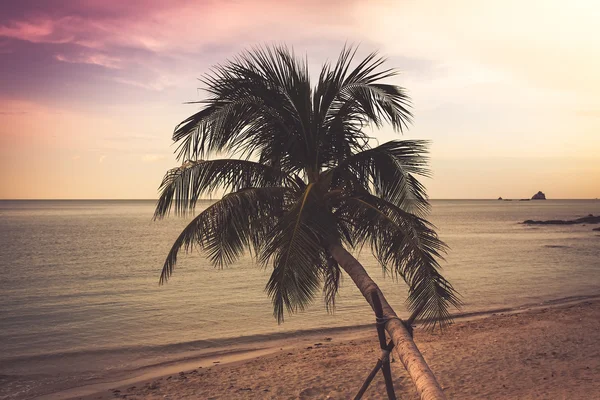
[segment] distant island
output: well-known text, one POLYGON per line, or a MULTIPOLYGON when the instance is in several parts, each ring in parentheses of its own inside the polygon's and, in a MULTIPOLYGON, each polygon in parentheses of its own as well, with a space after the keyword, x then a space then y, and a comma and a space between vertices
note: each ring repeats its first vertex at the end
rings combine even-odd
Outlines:
POLYGON ((531 200, 546 200, 546 196, 545 195, 542 191, 538 191, 537 193, 532 196, 531 200))
POLYGON ((528 220, 524 221, 523 224, 534 225, 562 225, 585 224, 596 224, 600 223, 600 216, 596 216, 589 214, 588 216, 571 220, 548 220, 544 221, 528 220))
MULTIPOLYGON (((531 199, 528 198, 524 199, 519 199, 519 201, 541 200, 546 200, 546 196, 545 195, 542 191, 539 191, 531 197, 531 199)), ((512 201, 512 199, 502 199, 504 198, 500 196, 497 200, 500 201, 512 201)))

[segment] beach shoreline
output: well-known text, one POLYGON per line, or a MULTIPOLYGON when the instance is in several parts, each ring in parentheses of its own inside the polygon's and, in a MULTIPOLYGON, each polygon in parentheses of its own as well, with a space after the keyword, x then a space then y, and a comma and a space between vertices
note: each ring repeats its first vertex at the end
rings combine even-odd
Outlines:
MULTIPOLYGON (((225 349, 214 349, 208 353, 182 361, 148 368, 135 376, 110 382, 101 382, 60 391, 34 398, 42 400, 67 399, 105 399, 118 397, 131 399, 186 398, 204 397, 209 398, 295 398, 343 398, 353 395, 378 357, 376 336, 374 325, 328 329, 288 334, 278 339, 257 342, 250 346, 246 343, 230 346, 225 349), (331 390, 332 382, 321 385, 309 385, 303 380, 299 383, 290 376, 287 381, 296 383, 287 387, 299 386, 295 393, 288 393, 282 388, 276 388, 269 376, 268 366, 283 361, 285 365, 298 364, 295 372, 289 371, 295 377, 301 371, 313 369, 321 382, 325 373, 319 365, 325 363, 331 368, 343 367, 351 377, 352 384, 331 390), (262 371, 261 379, 253 379, 254 388, 240 384, 238 379, 231 383, 231 376, 246 376, 257 368, 262 371), (312 363, 318 365, 313 368, 306 364, 308 359, 318 353, 324 353, 312 363), (351 359, 362 353, 364 357, 357 360, 351 359), (335 356, 330 359, 326 354, 334 352, 335 356), (351 354, 344 354, 344 350, 351 350, 351 354)), ((452 387, 464 379, 449 379, 447 373, 435 371, 439 363, 452 363, 453 356, 465 361, 465 354, 446 353, 440 358, 434 356, 442 343, 454 349, 453 336, 458 341, 472 342, 471 335, 487 335, 492 343, 500 343, 499 347, 514 335, 501 335, 496 329, 506 329, 506 324, 513 326, 515 320, 519 320, 518 329, 541 321, 551 322, 553 313, 561 325, 560 319, 567 311, 595 315, 596 321, 600 320, 600 296, 580 297, 576 296, 542 303, 526 305, 511 309, 500 309, 461 315, 443 335, 416 330, 416 341, 443 386, 448 389, 450 398, 484 398, 480 397, 468 397, 468 391, 457 396, 452 394, 452 387)), ((413 388, 399 363, 393 363, 393 369, 398 392, 407 397, 413 388)), ((577 321, 584 341, 590 341, 593 336, 599 339, 600 323, 592 321, 584 322, 581 314, 581 321, 577 321)), ((527 352, 531 346, 549 346, 544 340, 530 341, 528 346, 521 342, 522 352, 527 352)), ((367 396, 385 392, 377 378, 367 396)), ((600 366, 597 359, 588 370, 596 379, 600 377, 600 366)), ((541 333, 535 329, 529 329, 531 338, 541 333)), ((486 393, 494 398, 512 398, 508 397, 494 397, 494 393, 486 393)), ((496 352, 498 357, 505 358, 505 354, 496 352)), ((522 359, 518 367, 525 370, 522 359)), ((520 393, 518 398, 547 398, 543 397, 522 397, 520 393)), ((570 351, 577 351, 570 344, 570 351)), ((569 320, 579 317, 570 315, 569 320)), ((529 369, 524 375, 533 373, 529 369)))

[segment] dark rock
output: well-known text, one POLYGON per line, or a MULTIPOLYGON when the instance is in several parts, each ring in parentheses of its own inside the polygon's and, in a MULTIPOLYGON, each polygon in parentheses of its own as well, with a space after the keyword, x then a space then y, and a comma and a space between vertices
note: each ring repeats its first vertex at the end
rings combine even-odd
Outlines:
POLYGON ((503 200, 503 198, 502 197, 498 197, 497 201, 498 200, 503 200))
POLYGON ((583 224, 587 223, 594 224, 600 223, 600 216, 595 216, 591 215, 586 217, 579 218, 572 220, 551 220, 541 221, 531 220, 527 220, 523 222, 524 224, 535 225, 564 225, 583 224))
POLYGON ((600 227, 598 228, 594 228, 591 230, 596 231, 600 231, 600 227))
POLYGON ((546 197, 544 193, 540 191, 537 191, 539 192, 534 195, 533 195, 531 199, 534 200, 546 200, 546 197))

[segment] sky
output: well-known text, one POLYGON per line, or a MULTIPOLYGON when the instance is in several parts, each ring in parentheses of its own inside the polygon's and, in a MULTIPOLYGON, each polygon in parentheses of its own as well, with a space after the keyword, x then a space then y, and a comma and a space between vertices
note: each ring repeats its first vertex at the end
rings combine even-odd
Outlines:
POLYGON ((112 199, 157 198, 157 189, 166 170, 177 165, 170 136, 176 124, 199 108, 184 102, 202 99, 200 78, 213 66, 254 45, 285 44, 308 57, 313 73, 327 60, 335 60, 345 43, 359 44, 359 57, 377 49, 402 74, 388 81, 406 88, 413 99, 415 118, 410 130, 401 137, 388 128, 373 133, 380 143, 397 138, 431 140, 432 179, 423 179, 431 198, 526 198, 541 190, 550 198, 599 198, 600 194, 600 40, 600 2, 593 0, 410 1, 309 1, 63 0, 0 1, 0 199, 112 199))

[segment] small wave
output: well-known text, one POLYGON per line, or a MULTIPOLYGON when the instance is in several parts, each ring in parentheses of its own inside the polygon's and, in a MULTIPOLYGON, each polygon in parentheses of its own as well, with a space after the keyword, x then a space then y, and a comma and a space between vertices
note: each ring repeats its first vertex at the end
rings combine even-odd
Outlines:
POLYGON ((277 340, 297 338, 313 334, 321 334, 325 335, 337 333, 350 332, 372 326, 371 324, 356 325, 292 331, 234 337, 227 338, 207 339, 161 345, 116 347, 97 349, 50 353, 2 358, 2 361, 8 363, 38 361, 51 361, 54 359, 60 359, 68 357, 109 356, 116 354, 128 354, 133 358, 136 353, 144 356, 169 354, 208 350, 213 349, 221 351, 222 349, 235 345, 249 345, 262 343, 277 340))
MULTIPOLYGON (((132 357, 136 353, 145 356, 151 355, 172 354, 200 351, 209 351, 203 355, 212 354, 211 349, 216 353, 222 353, 224 349, 235 345, 239 348, 243 346, 249 347, 272 341, 297 338, 301 338, 305 336, 321 334, 326 336, 359 331, 373 326, 373 324, 361 324, 327 328, 322 328, 263 334, 252 335, 237 337, 199 340, 193 341, 151 346, 142 346, 111 348, 67 352, 51 353, 37 355, 12 357, 3 359, 2 362, 47 361, 57 358, 86 356, 96 356, 129 353, 132 357)), ((596 295, 572 296, 525 304, 513 307, 506 307, 452 314, 453 319, 465 319, 501 313, 508 313, 517 312, 532 308, 596 299, 600 298, 600 294, 596 295)), ((414 322, 418 325, 421 321, 417 320, 414 322)), ((246 347, 245 351, 250 350, 246 347)))
POLYGON ((551 248, 568 248, 571 246, 561 245, 545 245, 542 247, 551 248))

